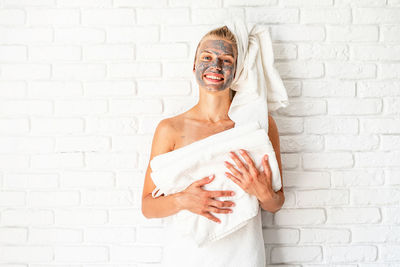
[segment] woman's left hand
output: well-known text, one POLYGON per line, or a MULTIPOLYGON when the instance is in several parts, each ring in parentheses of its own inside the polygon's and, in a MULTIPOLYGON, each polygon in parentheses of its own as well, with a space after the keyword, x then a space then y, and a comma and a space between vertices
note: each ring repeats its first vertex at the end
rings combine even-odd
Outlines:
POLYGON ((247 163, 243 163, 241 160, 234 152, 230 152, 230 156, 236 164, 239 170, 235 168, 235 166, 225 160, 225 166, 233 173, 225 172, 225 175, 229 178, 239 186, 245 191, 250 194, 255 196, 261 201, 265 201, 271 199, 275 199, 279 196, 274 191, 272 187, 272 173, 269 164, 268 159, 268 155, 264 155, 262 162, 263 167, 264 171, 260 172, 256 167, 253 161, 247 153, 247 152, 240 148, 240 153, 247 163))

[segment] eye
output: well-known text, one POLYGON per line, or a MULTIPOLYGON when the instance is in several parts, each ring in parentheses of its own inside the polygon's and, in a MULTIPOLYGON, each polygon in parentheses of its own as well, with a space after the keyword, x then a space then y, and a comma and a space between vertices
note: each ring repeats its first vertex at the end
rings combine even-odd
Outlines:
POLYGON ((231 61, 226 59, 227 60, 223 60, 229 63, 231 63, 231 61))
POLYGON ((205 56, 202 58, 206 59, 207 58, 212 58, 209 56, 205 56))

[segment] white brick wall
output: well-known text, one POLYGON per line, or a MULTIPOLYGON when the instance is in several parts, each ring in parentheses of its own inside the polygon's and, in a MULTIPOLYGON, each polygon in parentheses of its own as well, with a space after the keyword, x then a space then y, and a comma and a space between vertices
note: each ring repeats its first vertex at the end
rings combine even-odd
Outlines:
POLYGON ((277 67, 284 80, 290 97, 291 105, 272 114, 277 122, 280 134, 286 203, 276 215, 263 211, 263 229, 268 266, 293 266, 297 267, 336 266, 363 267, 400 266, 400 3, 396 0, 157 0, 0 0, 0 267, 79 266, 159 266, 163 255, 163 218, 147 220, 141 213, 141 193, 155 127, 160 120, 184 111, 196 103, 198 92, 193 91, 191 84, 193 55, 198 41, 206 31, 230 16, 242 17, 253 23, 261 22, 270 25, 277 67))

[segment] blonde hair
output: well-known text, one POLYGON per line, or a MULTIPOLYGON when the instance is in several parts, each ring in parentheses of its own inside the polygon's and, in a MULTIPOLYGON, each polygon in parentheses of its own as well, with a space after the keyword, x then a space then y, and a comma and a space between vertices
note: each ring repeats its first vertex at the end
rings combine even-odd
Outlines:
MULTIPOLYGON (((193 65, 195 66, 197 57, 198 49, 203 40, 207 38, 214 37, 226 40, 232 43, 234 48, 234 52, 235 50, 237 56, 237 43, 236 39, 234 35, 229 29, 227 26, 223 26, 212 30, 205 34, 199 42, 198 44, 195 52, 194 63, 193 65)), ((230 95, 231 99, 233 98, 236 93, 237 92, 230 89, 230 95)))

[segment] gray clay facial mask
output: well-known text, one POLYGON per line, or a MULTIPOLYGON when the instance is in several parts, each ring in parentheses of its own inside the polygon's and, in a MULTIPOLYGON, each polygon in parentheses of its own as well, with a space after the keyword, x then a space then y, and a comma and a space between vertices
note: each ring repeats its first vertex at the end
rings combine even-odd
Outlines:
POLYGON ((199 86, 204 87, 210 91, 221 91, 227 88, 229 88, 233 81, 236 68, 236 59, 234 53, 234 49, 232 44, 223 40, 213 40, 206 40, 201 43, 196 61, 195 70, 195 75, 199 86), (220 79, 214 79, 210 76, 218 77, 220 79))

